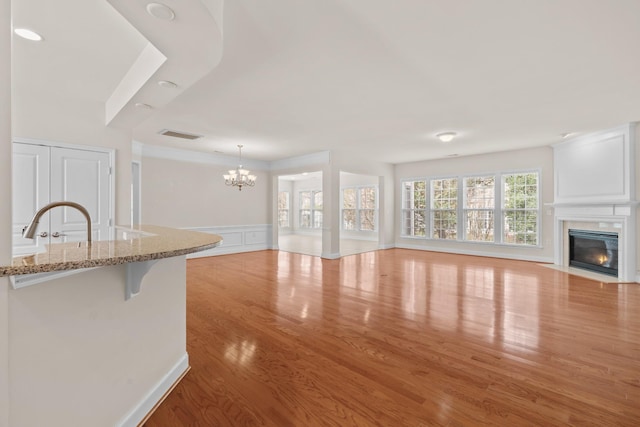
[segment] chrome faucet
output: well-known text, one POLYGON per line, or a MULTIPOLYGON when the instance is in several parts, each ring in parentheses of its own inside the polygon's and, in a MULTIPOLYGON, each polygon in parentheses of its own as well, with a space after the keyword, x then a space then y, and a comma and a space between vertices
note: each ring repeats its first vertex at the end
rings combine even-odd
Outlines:
POLYGON ((92 240, 92 232, 91 219, 88 211, 81 205, 77 203, 68 201, 59 201, 50 203, 41 208, 34 216, 28 225, 23 228, 23 237, 33 239, 40 219, 42 215, 51 209, 56 207, 63 206, 73 207, 81 212, 85 216, 87 223, 87 242, 90 244, 92 240))

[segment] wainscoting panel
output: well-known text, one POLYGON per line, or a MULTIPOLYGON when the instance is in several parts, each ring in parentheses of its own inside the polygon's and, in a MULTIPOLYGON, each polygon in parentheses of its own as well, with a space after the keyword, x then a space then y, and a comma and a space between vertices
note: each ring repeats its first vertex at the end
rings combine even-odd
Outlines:
POLYGON ((635 158, 634 139, 634 127, 630 124, 610 130, 578 137, 571 140, 554 145, 554 204, 594 203, 598 204, 606 202, 629 202, 635 197, 634 186, 634 162, 635 158))
POLYGON ((221 255, 270 249, 272 248, 272 225, 268 224, 258 224, 254 225, 190 227, 185 229, 220 235, 223 239, 222 244, 215 248, 187 255, 187 258, 194 258, 221 255))

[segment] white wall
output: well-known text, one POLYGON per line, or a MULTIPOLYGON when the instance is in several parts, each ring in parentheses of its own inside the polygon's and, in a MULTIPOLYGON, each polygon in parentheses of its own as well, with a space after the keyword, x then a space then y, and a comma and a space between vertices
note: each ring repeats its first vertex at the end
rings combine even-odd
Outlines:
POLYGON ((345 188, 349 188, 363 186, 378 186, 379 181, 377 176, 356 174, 345 172, 340 173, 340 185, 341 189, 345 188))
MULTIPOLYGON (((634 134, 634 153, 635 157, 634 160, 636 168, 640 165, 640 121, 633 126, 634 134)), ((634 196, 636 201, 640 201, 640 174, 636 170, 635 175, 635 192, 634 196)), ((640 269, 640 238, 636 237, 636 268, 640 269)), ((640 229, 640 210, 636 210, 636 234, 640 229)), ((637 274, 637 277, 640 277, 640 274, 637 274)), ((636 282, 640 279, 636 278, 636 282)))
POLYGON ((542 205, 541 230, 541 248, 531 248, 490 244, 429 239, 406 238, 401 236, 401 228, 398 220, 395 225, 396 243, 398 247, 413 247, 421 249, 502 257, 545 261, 552 262, 554 253, 553 242, 553 212, 551 208, 545 208, 544 203, 553 203, 553 152, 550 146, 530 149, 463 157, 411 163, 396 165, 396 193, 395 202, 397 218, 400 218, 401 195, 400 186, 403 179, 437 176, 451 176, 471 174, 482 174, 503 171, 512 171, 532 169, 539 169, 541 174, 541 201, 542 205))
POLYGON ((226 166, 150 157, 142 157, 142 223, 174 227, 198 227, 271 224, 271 195, 270 176, 268 172, 251 169, 252 173, 257 174, 257 184, 253 187, 240 190, 225 185, 222 175, 229 169, 238 166, 234 164, 226 166))
MULTIPOLYGON (((187 365, 179 372, 171 372, 179 362, 186 359, 186 263, 183 256, 159 260, 144 277, 140 294, 125 302, 125 265, 98 268, 41 284, 9 291, 10 310, 11 410, 9 426, 114 426, 126 421, 126 415, 145 402, 144 398, 158 387, 160 380, 169 373, 181 374, 187 365)), ((136 425, 140 420, 135 418, 126 425, 136 425)))
MULTIPOLYGON (((7 265, 11 260, 11 203, 6 202, 11 200, 11 80, 11 0, 0 0, 0 199, 6 203, 0 203, 0 264, 7 265)), ((0 427, 9 427, 9 330, 8 303, 9 281, 7 277, 0 277, 0 427)))

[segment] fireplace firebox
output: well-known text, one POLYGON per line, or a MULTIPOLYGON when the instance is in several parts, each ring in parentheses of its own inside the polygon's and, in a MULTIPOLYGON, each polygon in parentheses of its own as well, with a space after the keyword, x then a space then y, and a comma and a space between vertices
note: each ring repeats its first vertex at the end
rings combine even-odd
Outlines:
POLYGON ((618 277, 618 234, 616 233, 569 229, 569 265, 572 266, 596 272, 618 277))

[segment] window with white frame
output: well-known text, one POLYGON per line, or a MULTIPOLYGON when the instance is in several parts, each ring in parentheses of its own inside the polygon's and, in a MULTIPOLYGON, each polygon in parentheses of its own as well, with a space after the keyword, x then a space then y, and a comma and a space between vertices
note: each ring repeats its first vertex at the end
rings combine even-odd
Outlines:
POLYGON ((416 180, 414 181, 406 181, 402 182, 402 226, 401 233, 403 236, 418 237, 425 237, 427 231, 426 227, 427 225, 426 220, 427 216, 426 207, 427 192, 426 194, 427 180, 416 180))
POLYGON ((322 191, 302 191, 298 194, 300 195, 299 212, 299 228, 313 228, 317 229, 322 228, 323 200, 322 191))
POLYGON ((503 242, 506 243, 522 245, 538 245, 539 197, 539 181, 537 172, 530 172, 526 173, 521 173, 507 174, 502 176, 502 192, 503 242))
POLYGON ((357 200, 358 200, 356 188, 344 188, 343 193, 342 226, 343 230, 350 231, 355 231, 357 228, 357 200))
POLYGON ((376 220, 377 198, 377 189, 374 187, 363 187, 359 189, 359 213, 358 217, 359 221, 359 231, 376 231, 376 220))
POLYGON ((317 229, 322 228, 323 218, 323 195, 322 191, 313 192, 313 204, 312 208, 313 228, 317 229))
POLYGON ((342 212, 342 229, 348 231, 377 231, 377 188, 374 186, 366 186, 368 187, 348 188, 343 189, 342 212))
POLYGON ((462 176, 442 178, 426 178, 402 181, 401 234, 405 237, 417 237, 429 239, 445 239, 491 243, 536 246, 540 241, 540 226, 539 171, 521 171, 478 176, 462 176))
POLYGON ((457 240, 457 220, 458 216, 457 212, 458 202, 458 178, 440 178, 430 180, 431 196, 431 236, 435 239, 446 239, 457 240))
POLYGON ((290 213, 289 215, 290 207, 290 193, 285 191, 278 192, 278 225, 281 227, 290 227, 290 213))
POLYGON ((465 240, 474 241, 481 241, 494 242, 494 210, 496 205, 495 200, 495 176, 479 176, 477 177, 468 177, 464 179, 464 234, 465 240))

